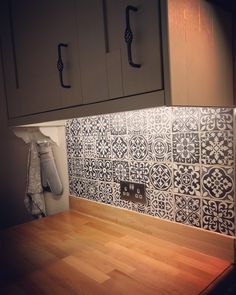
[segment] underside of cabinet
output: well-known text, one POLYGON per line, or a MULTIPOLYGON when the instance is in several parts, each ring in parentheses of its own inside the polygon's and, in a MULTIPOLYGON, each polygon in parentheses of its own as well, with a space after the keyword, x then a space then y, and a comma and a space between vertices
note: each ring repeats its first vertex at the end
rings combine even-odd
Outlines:
POLYGON ((49 112, 45 112, 17 118, 13 118, 8 121, 8 124, 11 126, 21 125, 51 121, 82 117, 86 116, 104 114, 108 113, 121 112, 140 109, 147 108, 162 106, 164 105, 164 91, 162 90, 160 91, 146 93, 138 95, 99 102, 80 106, 57 110, 49 112))

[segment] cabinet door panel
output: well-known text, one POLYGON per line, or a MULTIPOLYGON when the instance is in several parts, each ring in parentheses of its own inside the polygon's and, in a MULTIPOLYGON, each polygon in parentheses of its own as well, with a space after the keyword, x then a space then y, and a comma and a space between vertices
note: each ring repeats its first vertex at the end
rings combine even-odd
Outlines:
POLYGON ((76 2, 77 10, 77 27, 79 38, 79 44, 78 42, 80 61, 81 77, 84 103, 86 103, 108 100, 108 86, 107 81, 105 36, 104 27, 104 20, 102 0, 88 0, 84 1, 82 0, 76 2))
POLYGON ((162 63, 160 29, 159 1, 153 0, 124 0, 122 1, 111 0, 106 1, 107 11, 107 18, 109 42, 109 48, 110 52, 121 50, 121 61, 123 80, 123 93, 125 96, 157 90, 163 89, 162 72, 162 63), (140 68, 132 67, 128 62, 127 45, 124 39, 124 34, 126 27, 126 7, 129 5, 136 7, 138 11, 129 11, 130 26, 133 34, 133 39, 131 47, 133 60, 136 63, 141 64, 140 68))
POLYGON ((44 0, 20 0, 10 0, 12 29, 12 37, 15 53, 15 70, 17 71, 18 83, 18 87, 13 88, 11 84, 7 88, 9 115, 12 117, 62 108, 81 103, 80 84, 77 55, 77 36, 75 30, 74 1, 70 0, 52 0, 48 1, 44 0), (57 47, 59 43, 65 43, 69 46, 62 49, 62 57, 64 65, 63 78, 65 84, 71 85, 71 88, 62 88, 60 84, 59 73, 57 67, 58 49, 57 47))

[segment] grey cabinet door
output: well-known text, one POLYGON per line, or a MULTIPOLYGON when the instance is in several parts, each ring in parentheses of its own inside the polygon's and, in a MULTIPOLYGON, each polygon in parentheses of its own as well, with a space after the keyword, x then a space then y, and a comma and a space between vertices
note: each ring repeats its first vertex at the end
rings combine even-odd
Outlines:
MULTIPOLYGON (((76 29, 75 4, 75 0, 20 0, 13 0, 9 1, 5 1, 5 12, 9 11, 9 18, 4 20, 6 25, 2 31, 2 48, 5 65, 6 88, 8 105, 8 110, 10 118, 53 110, 81 104, 82 103, 80 74, 78 68, 78 59, 77 48, 78 44, 76 29), (57 66, 58 56, 58 46, 60 43, 67 44, 67 47, 61 46, 61 55, 64 66, 63 73, 63 83, 72 87, 68 88, 62 87, 57 66)), ((6 12, 4 18, 8 15, 6 12)))
POLYGON ((105 36, 103 0, 76 0, 77 30, 79 38, 78 47, 78 51, 80 62, 81 78, 83 93, 83 102, 86 104, 93 102, 103 101, 109 99, 108 92, 108 88, 106 62, 106 43, 105 36))
POLYGON ((106 7, 107 35, 108 43, 107 62, 109 89, 109 93, 111 98, 122 96, 126 96, 154 91, 163 89, 162 66, 161 43, 160 14, 159 1, 155 0, 106 0, 106 7), (130 52, 128 52, 128 47, 124 35, 129 22, 131 32, 128 29, 126 38, 129 38, 131 33, 133 37, 130 47, 130 52), (131 57, 134 64, 139 64, 141 67, 135 67, 129 64, 131 57))

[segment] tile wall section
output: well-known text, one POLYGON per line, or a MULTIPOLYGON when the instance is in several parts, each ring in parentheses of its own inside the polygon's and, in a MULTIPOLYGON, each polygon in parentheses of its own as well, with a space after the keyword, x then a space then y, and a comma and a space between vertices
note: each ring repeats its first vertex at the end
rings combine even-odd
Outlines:
POLYGON ((150 109, 68 120, 66 124, 66 133, 70 189, 70 194, 76 196, 142 213, 228 235, 235 236, 234 161, 234 141, 233 128, 234 122, 233 109, 213 108, 181 108, 161 107, 150 109), (146 185, 147 204, 143 205, 125 201, 120 199, 120 180, 142 183, 146 185))

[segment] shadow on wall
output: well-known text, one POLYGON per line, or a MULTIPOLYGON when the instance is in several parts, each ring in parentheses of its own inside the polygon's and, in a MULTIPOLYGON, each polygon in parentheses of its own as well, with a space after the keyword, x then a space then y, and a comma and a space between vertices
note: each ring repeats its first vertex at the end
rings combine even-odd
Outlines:
POLYGON ((26 169, 28 153, 28 148, 21 139, 16 138, 11 129, 7 127, 7 120, 5 99, 2 75, 0 71, 0 136, 1 140, 0 149, 0 229, 1 229, 31 220, 31 219, 24 206, 24 199, 26 180, 26 169))

